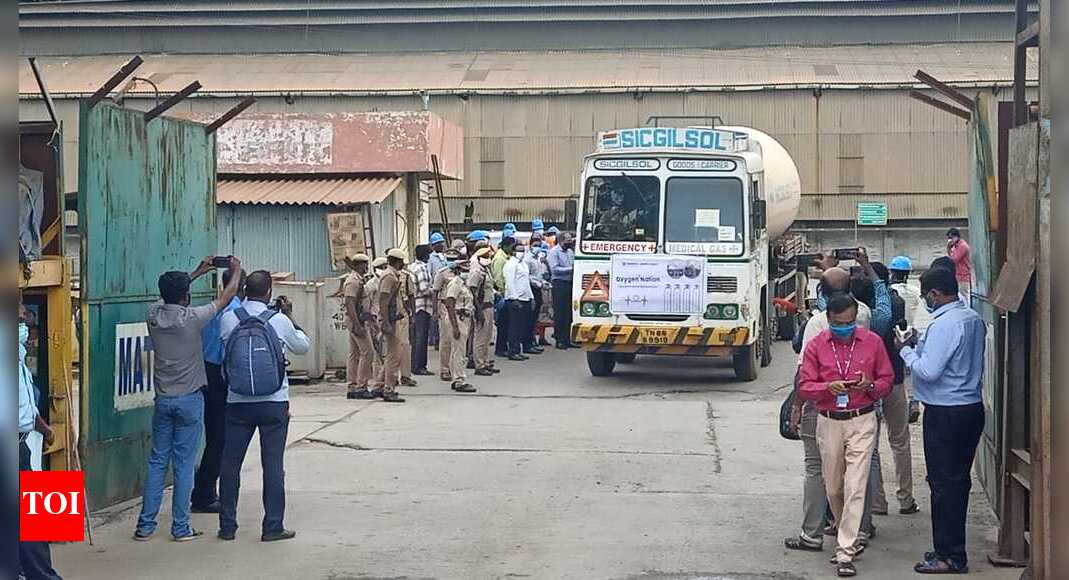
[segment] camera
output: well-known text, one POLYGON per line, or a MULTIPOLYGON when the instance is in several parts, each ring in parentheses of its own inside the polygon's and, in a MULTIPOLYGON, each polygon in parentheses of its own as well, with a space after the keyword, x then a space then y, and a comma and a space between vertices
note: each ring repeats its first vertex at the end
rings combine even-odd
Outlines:
POLYGON ((230 269, 231 256, 217 256, 212 259, 212 267, 219 269, 230 269))

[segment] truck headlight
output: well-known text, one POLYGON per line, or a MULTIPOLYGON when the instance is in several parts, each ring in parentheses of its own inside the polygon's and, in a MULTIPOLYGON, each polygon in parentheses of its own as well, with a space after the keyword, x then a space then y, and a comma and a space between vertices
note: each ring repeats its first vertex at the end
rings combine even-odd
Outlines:
POLYGON ((721 317, 721 312, 719 306, 714 304, 707 305, 707 307, 703 317, 707 319, 717 319, 721 317))
POLYGON ((611 316, 609 304, 604 302, 597 305, 597 316, 611 316))
POLYGON ((583 302, 580 309, 583 316, 593 316, 596 314, 597 308, 595 304, 590 302, 583 302))
POLYGON ((723 319, 728 319, 732 320, 737 318, 738 312, 738 307, 733 304, 723 305, 721 311, 723 319))

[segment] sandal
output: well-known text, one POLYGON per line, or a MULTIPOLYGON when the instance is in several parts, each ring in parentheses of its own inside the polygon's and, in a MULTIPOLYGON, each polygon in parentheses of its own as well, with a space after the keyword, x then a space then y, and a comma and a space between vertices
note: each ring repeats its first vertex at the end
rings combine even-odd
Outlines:
POLYGON ((823 552, 823 548, 822 544, 813 544, 799 537, 789 537, 784 540, 784 544, 787 549, 802 551, 823 552))
POLYGON ((849 562, 840 562, 837 566, 837 577, 853 577, 857 575, 856 569, 853 563, 849 562))
POLYGON ((932 558, 915 565, 914 571, 919 574, 968 574, 968 566, 957 567, 945 560, 937 559, 932 558))

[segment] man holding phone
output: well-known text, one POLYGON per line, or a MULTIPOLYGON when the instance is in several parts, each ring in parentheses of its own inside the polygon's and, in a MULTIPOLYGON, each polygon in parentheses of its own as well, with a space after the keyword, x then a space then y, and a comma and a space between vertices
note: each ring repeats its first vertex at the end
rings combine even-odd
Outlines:
POLYGON ((877 440, 877 422, 874 405, 891 392, 894 375, 890 360, 880 336, 857 325, 858 303, 850 294, 836 294, 828 299, 827 312, 829 327, 810 341, 805 348, 799 378, 799 395, 814 404, 818 412, 816 431, 823 468, 823 474, 828 500, 838 526, 838 547, 834 561, 839 577, 852 577, 857 573, 852 560, 865 549, 859 540, 871 459, 877 440))

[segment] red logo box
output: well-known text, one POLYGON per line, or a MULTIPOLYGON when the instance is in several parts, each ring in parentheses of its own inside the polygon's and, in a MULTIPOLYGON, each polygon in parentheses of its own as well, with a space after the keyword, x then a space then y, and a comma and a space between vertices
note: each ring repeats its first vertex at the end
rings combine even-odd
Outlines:
POLYGON ((84 540, 85 501, 84 496, 84 473, 80 471, 21 471, 19 476, 20 484, 20 541, 79 542, 84 540))

